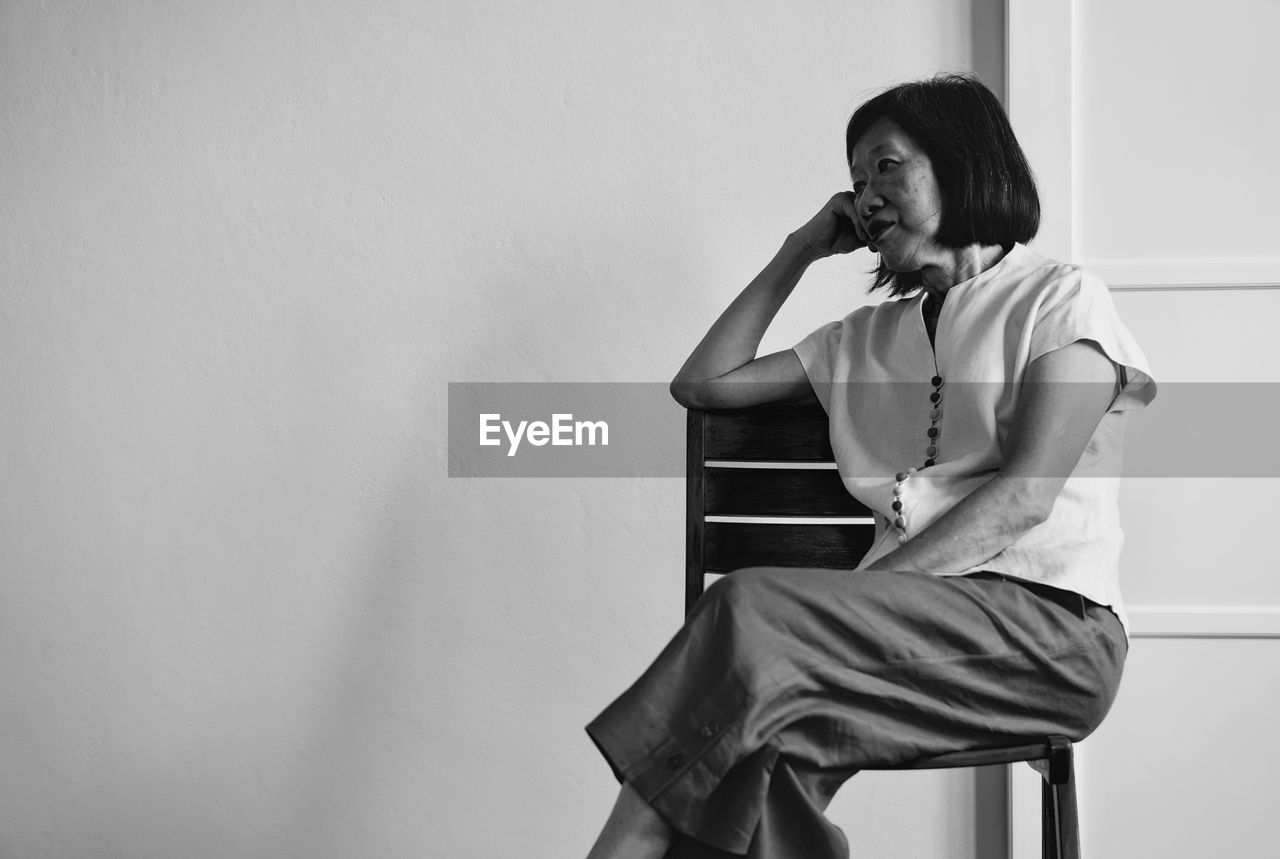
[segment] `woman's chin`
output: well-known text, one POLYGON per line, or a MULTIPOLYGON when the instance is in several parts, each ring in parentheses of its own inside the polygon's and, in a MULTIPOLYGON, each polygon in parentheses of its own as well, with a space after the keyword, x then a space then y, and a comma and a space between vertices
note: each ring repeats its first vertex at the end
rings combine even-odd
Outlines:
POLYGON ((922 267, 916 254, 896 252, 894 247, 880 249, 879 254, 881 263, 888 269, 895 273, 906 273, 919 271, 922 267))
POLYGON ((903 273, 918 270, 919 267, 902 260, 891 254, 887 254, 881 251, 880 256, 881 263, 888 269, 896 273, 903 273))

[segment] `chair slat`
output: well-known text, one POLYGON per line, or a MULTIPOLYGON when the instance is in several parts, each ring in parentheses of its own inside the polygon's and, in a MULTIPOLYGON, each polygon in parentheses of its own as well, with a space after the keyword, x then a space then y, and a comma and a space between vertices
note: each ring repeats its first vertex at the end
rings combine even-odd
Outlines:
POLYGON ((869 525, 804 525, 706 522, 704 526, 705 543, 704 570, 720 573, 753 566, 823 567, 852 570, 867 552, 873 541, 874 529, 869 525))
POLYGON ((851 496, 835 470, 808 470, 733 468, 712 467, 703 469, 704 513, 712 515, 773 515, 848 516, 869 515, 867 508, 851 496))
POLYGON ((834 457, 829 441, 827 415, 820 405, 799 408, 778 408, 704 413, 703 454, 707 459, 801 461, 805 462, 832 461, 834 457))

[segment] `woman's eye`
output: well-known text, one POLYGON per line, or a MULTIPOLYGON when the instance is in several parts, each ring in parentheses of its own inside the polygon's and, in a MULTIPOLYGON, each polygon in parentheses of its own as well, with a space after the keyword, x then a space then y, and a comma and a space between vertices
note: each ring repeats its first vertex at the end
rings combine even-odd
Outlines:
POLYGON ((859 196, 864 187, 864 183, 855 183, 853 186, 853 192, 855 196, 859 196))
POLYGON ((897 163, 889 159, 881 159, 878 163, 878 167, 881 172, 885 172, 897 164, 897 163))

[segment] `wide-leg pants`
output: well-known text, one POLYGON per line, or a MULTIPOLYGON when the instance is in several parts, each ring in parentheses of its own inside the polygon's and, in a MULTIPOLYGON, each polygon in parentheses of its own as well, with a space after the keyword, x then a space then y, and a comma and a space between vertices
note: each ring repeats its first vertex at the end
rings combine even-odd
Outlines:
POLYGON ((586 727, 620 780, 631 785, 675 830, 670 859, 707 859, 741 854, 756 859, 843 859, 849 855, 845 835, 822 814, 839 786, 861 768, 954 751, 1030 742, 1052 733, 1082 740, 1100 724, 1116 695, 1129 645, 1113 611, 1067 591, 989 573, 945 577, 919 573, 758 567, 736 571, 710 586, 677 634, 636 682, 586 727))

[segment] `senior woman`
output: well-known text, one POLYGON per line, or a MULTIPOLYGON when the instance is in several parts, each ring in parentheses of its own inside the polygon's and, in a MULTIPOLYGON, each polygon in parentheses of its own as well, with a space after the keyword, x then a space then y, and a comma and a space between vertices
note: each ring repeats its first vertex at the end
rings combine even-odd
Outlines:
POLYGON ((846 152, 852 183, 786 239, 774 258, 715 322, 672 383, 673 396, 688 408, 736 408, 768 403, 820 402, 828 414, 832 446, 844 485, 876 515, 876 541, 855 570, 754 568, 733 572, 710 587, 651 667, 586 728, 624 786, 589 857, 846 857, 847 839, 822 813, 839 785, 864 765, 1022 742, 1054 733, 1082 740, 1100 724, 1117 692, 1129 641, 1118 581, 1118 473, 1125 415, 1156 395, 1145 357, 1116 314, 1104 283, 1080 267, 1051 261, 1026 247, 1039 228, 1039 202, 1030 170, 999 102, 980 81, 952 74, 893 87, 861 105, 847 124, 846 152), (822 326, 791 349, 756 358, 761 336, 810 263, 864 247, 880 254, 874 289, 887 288, 889 299, 822 326))

